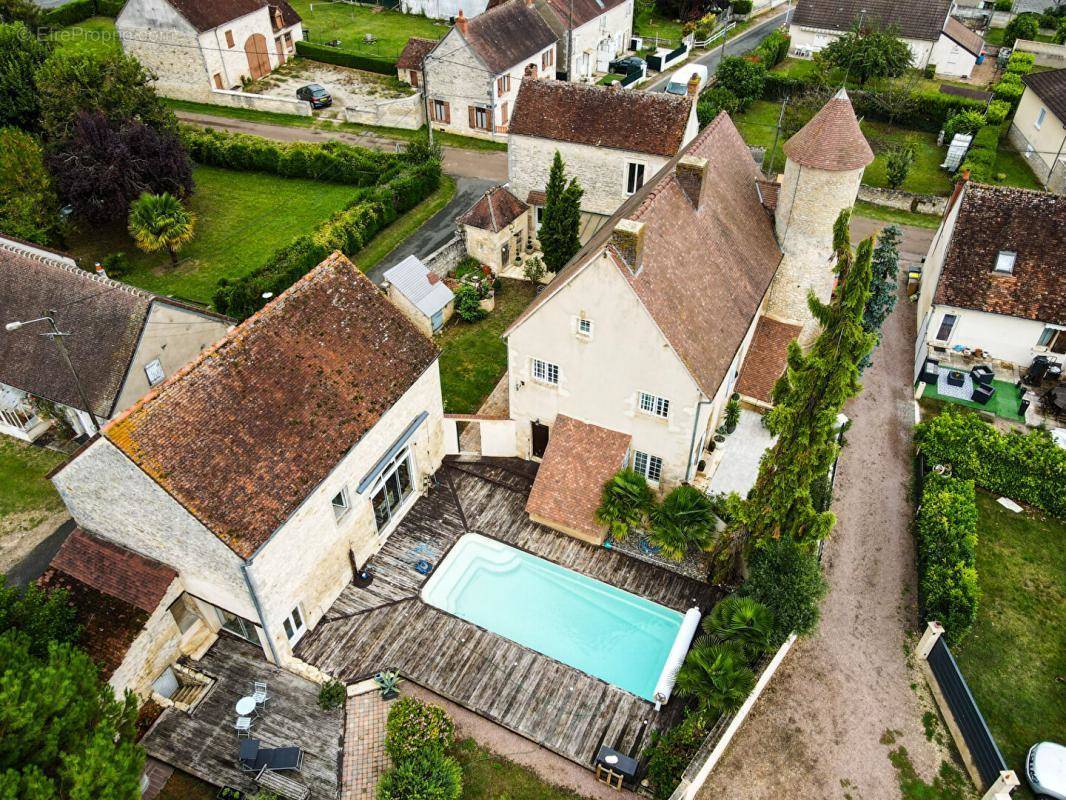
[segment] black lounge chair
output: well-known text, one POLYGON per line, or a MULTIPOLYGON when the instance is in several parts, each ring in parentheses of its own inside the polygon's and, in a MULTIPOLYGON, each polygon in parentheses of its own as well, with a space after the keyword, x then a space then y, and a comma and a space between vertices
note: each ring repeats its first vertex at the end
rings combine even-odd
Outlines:
POLYGON ((974 387, 971 399, 972 401, 985 406, 991 399, 996 392, 996 387, 989 385, 979 384, 974 387))
POLYGON ((299 747, 261 748, 259 740, 250 738, 241 740, 238 767, 245 772, 251 772, 291 770, 300 771, 302 764, 302 751, 299 747))
POLYGON ((994 373, 992 369, 986 365, 977 365, 971 368, 970 373, 972 381, 976 384, 987 386, 991 385, 994 378, 994 373))

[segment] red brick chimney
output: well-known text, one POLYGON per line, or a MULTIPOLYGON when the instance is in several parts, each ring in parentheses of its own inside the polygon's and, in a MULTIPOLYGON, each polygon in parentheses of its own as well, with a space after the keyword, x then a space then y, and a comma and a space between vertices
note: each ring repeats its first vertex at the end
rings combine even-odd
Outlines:
POLYGON ((468 27, 468 20, 464 15, 461 7, 455 20, 455 25, 459 30, 461 34, 466 35, 468 27))

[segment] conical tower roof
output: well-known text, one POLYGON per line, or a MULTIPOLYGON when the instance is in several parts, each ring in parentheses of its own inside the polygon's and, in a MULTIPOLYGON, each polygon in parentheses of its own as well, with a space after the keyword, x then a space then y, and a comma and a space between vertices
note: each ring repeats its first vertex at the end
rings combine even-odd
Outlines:
POLYGON ((799 131, 785 143, 783 149, 788 158, 805 167, 830 171, 849 171, 865 167, 874 160, 874 155, 860 128, 851 102, 844 88, 841 88, 817 114, 799 131))

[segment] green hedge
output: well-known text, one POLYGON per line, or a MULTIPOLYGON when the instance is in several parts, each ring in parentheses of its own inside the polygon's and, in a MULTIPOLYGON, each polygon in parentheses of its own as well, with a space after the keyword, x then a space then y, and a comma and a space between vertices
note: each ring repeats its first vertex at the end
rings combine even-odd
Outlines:
POLYGON ((963 162, 959 168, 960 172, 969 170, 971 180, 978 182, 988 183, 992 180, 998 153, 999 144, 1003 131, 1004 125, 984 125, 974 136, 969 149, 963 162))
POLYGON ((782 62, 787 56, 791 40, 787 34, 780 29, 774 29, 759 45, 753 52, 768 69, 772 68, 782 62))
POLYGON ((450 748, 454 740, 454 723, 443 709, 411 697, 401 697, 390 705, 386 724, 385 749, 393 763, 397 763, 426 748, 435 746, 443 750, 450 748))
POLYGON ((112 17, 116 17, 121 10, 125 0, 72 0, 62 5, 45 11, 41 15, 42 25, 49 27, 64 27, 77 24, 97 15, 112 17))
POLYGON ((256 136, 182 126, 181 139, 190 157, 198 163, 230 169, 259 171, 290 177, 297 177, 360 186, 371 186, 380 183, 402 167, 404 160, 401 155, 384 153, 333 141, 318 143, 282 143, 256 136))
POLYGON ((315 44, 301 40, 296 42, 296 50, 298 55, 308 59, 330 64, 388 75, 395 75, 397 70, 395 59, 389 59, 377 56, 365 55, 332 47, 315 44))
POLYGON ((930 473, 925 479, 916 526, 916 535, 919 581, 919 597, 924 619, 940 621, 945 629, 945 635, 951 643, 958 643, 968 634, 976 616, 979 592, 976 571, 977 511, 973 481, 930 473))
POLYGON ((930 464, 950 464, 955 476, 973 480, 980 486, 990 491, 1039 508, 1060 518, 1066 518, 1066 450, 1057 446, 1047 431, 1033 429, 1027 433, 1001 433, 975 415, 946 412, 919 424, 916 430, 917 442, 930 464))

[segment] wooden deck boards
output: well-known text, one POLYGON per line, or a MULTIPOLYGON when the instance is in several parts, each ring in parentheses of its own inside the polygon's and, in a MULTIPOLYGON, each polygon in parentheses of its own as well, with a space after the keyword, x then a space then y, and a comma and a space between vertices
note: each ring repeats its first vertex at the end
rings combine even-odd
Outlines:
POLYGON ((218 786, 225 785, 254 791, 255 785, 249 774, 240 772, 236 766, 238 743, 234 729, 236 701, 252 692, 253 680, 266 680, 268 685, 269 700, 253 723, 252 734, 265 747, 297 745, 305 754, 300 773, 287 771, 282 774, 308 786, 314 800, 332 800, 338 796, 339 779, 338 774, 343 726, 343 710, 324 711, 317 704, 319 686, 287 671, 277 669, 265 661, 261 649, 222 632, 219 639, 199 662, 190 662, 190 667, 215 679, 215 684, 190 714, 170 708, 165 711, 141 743, 151 756, 218 786))

